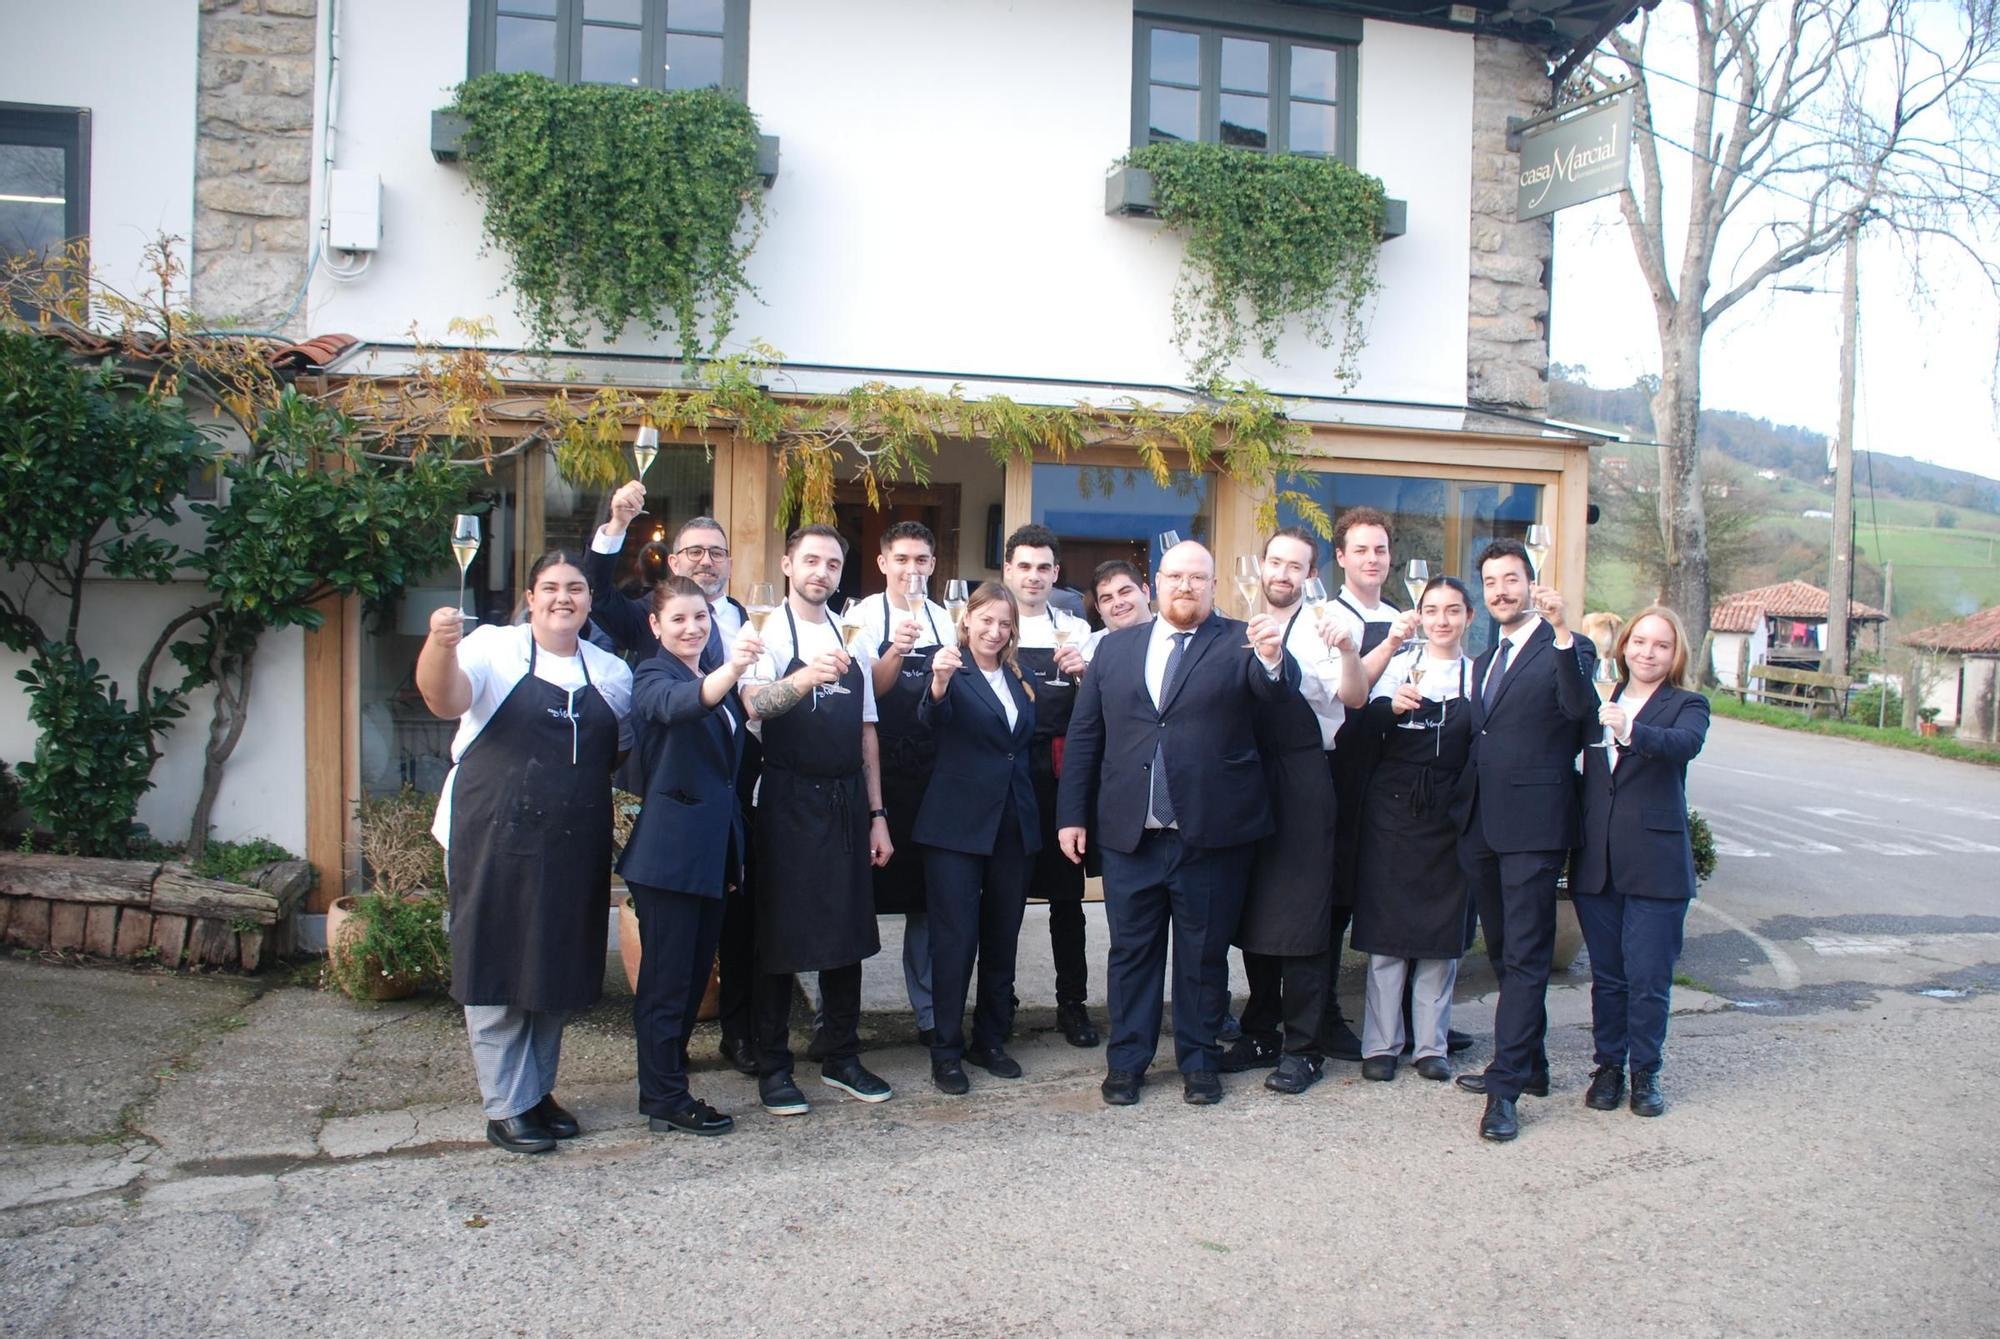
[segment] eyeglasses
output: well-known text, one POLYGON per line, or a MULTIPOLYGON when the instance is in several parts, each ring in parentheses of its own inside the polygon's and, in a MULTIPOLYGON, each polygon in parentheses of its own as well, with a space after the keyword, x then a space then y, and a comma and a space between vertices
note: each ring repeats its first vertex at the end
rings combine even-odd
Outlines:
POLYGON ((1169 574, 1161 573, 1158 578, 1159 584, 1164 587, 1182 587, 1194 589, 1204 588, 1212 584, 1213 578, 1204 574, 1169 574))
POLYGON ((720 561, 730 556, 730 551, 727 547, 693 545, 676 550, 676 555, 690 562, 698 561, 705 557, 712 561, 720 561))

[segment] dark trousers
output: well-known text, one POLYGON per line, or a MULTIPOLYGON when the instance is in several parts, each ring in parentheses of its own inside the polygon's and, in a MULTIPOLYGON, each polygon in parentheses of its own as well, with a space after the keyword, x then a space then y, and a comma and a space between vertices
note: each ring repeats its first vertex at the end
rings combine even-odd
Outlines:
POLYGON ((1574 897, 1573 903, 1588 950, 1592 972, 1592 1016, 1596 1064, 1630 1066, 1634 1072, 1660 1066, 1668 1025, 1673 970, 1682 945, 1688 902, 1683 899, 1627 897, 1608 889, 1598 894, 1574 897))
POLYGON ((1352 907, 1336 903, 1333 907, 1328 949, 1325 958, 1326 983, 1323 995, 1324 1010, 1318 1033, 1321 1050, 1329 1049, 1333 1031, 1348 1025, 1337 998, 1344 940, 1352 920, 1352 907))
POLYGON ((686 1069, 686 1049, 709 978, 724 915, 723 900, 631 884, 633 907, 639 922, 642 957, 633 1001, 641 1111, 650 1116, 664 1116, 691 1106, 686 1069))
POLYGON ((1546 995, 1554 944, 1556 885, 1567 857, 1567 852, 1496 853, 1480 837, 1476 812, 1469 832, 1461 838, 1460 854, 1479 912, 1489 954, 1499 979, 1499 1000, 1496 1012, 1494 1056, 1486 1071, 1487 1095, 1516 1100, 1531 1075, 1548 1070, 1545 1045, 1547 1026, 1546 995))
POLYGON ((985 856, 922 847, 929 923, 936 1038, 931 1050, 933 1060, 958 1060, 966 1050, 965 1003, 977 959, 977 975, 972 1042, 989 1051, 1001 1049, 1013 1020, 1017 949, 1032 863, 1022 847, 1018 823, 1010 813, 1002 816, 995 851, 985 856))
POLYGON ((718 978, 718 1019, 725 1044, 752 1039, 755 1032, 754 993, 758 975, 755 964, 756 905, 746 876, 744 887, 725 896, 719 945, 718 978))
MULTIPOLYGON (((757 978, 754 997, 759 1077, 790 1071, 794 1062, 788 1039, 796 985, 794 975, 786 973, 762 973, 757 978)), ((819 971, 818 978, 824 1013, 823 1037, 827 1062, 856 1057, 859 1052, 858 1027, 861 1009, 862 965, 858 963, 819 971)))
POLYGON ((1284 1054, 1324 1058, 1321 1031, 1329 1015, 1338 1020, 1338 1004, 1331 1003, 1333 951, 1291 957, 1243 952, 1250 993, 1239 1025, 1245 1034, 1278 1042, 1281 1036, 1284 1054))
POLYGON ((1106 909, 1112 938, 1106 969, 1111 1024, 1107 1068, 1143 1073, 1157 1050, 1164 1005, 1162 996, 1170 932, 1172 939, 1175 1054, 1181 1072, 1217 1071, 1220 1061, 1219 1032, 1228 995, 1227 952, 1241 912, 1254 843, 1218 849, 1187 848, 1175 830, 1148 830, 1133 853, 1103 851, 1106 909))
POLYGON ((1059 1005, 1085 1004, 1088 994, 1088 973, 1086 951, 1086 922, 1082 899, 1058 896, 1048 900, 1050 940, 1055 974, 1056 998, 1059 1005))

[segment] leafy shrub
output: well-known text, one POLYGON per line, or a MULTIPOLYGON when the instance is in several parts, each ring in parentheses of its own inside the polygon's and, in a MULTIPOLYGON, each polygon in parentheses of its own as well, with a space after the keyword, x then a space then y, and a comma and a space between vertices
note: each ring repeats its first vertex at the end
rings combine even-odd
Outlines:
POLYGON ((354 899, 353 914, 342 928, 341 945, 330 947, 325 972, 327 981, 352 999, 371 999, 371 988, 381 981, 402 980, 422 986, 450 978, 450 947, 441 921, 446 901, 441 893, 407 897, 372 893, 354 899))
POLYGON ((195 872, 206 877, 241 883, 250 871, 269 864, 298 859, 297 855, 264 838, 253 838, 239 842, 210 840, 206 845, 202 855, 192 866, 195 872))
POLYGON ((1713 834, 1709 824, 1702 814, 1690 807, 1687 816, 1688 829, 1695 875, 1698 883, 1707 882, 1717 867, 1718 859, 1713 834))
POLYGON ((1891 684, 1871 683, 1852 693, 1849 700, 1848 719, 1869 726, 1875 726, 1879 718, 1892 728, 1900 728, 1903 716, 1903 702, 1901 694, 1891 684), (1886 712, 1883 706, 1886 696, 1886 712))

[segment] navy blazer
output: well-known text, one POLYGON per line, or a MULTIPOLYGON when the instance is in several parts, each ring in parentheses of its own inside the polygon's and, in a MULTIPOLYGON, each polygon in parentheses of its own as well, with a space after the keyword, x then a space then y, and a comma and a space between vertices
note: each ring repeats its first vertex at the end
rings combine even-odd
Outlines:
POLYGON ((702 678, 674 657, 661 654, 644 661, 634 673, 632 708, 638 776, 643 777, 642 808, 616 868, 628 882, 706 897, 721 897, 729 884, 740 883, 746 830, 735 787, 747 729, 743 710, 733 689, 714 709, 701 704, 702 678))
POLYGON ((983 674, 969 663, 951 675, 943 699, 933 699, 927 679, 918 709, 919 720, 929 724, 937 751, 935 766, 915 820, 913 835, 919 844, 975 855, 991 855, 997 843, 1000 816, 1010 797, 1025 853, 1032 855, 1041 848, 1039 817, 1030 769, 1030 745, 1036 721, 1034 704, 1013 672, 1002 675, 1018 714, 1010 730, 1001 704, 983 674))
POLYGON ((1631 725, 1629 745, 1614 745, 1619 754, 1616 769, 1610 768, 1607 748, 1585 748, 1582 781, 1583 840, 1572 866, 1570 894, 1589 895, 1611 890, 1623 895, 1685 900, 1696 896, 1696 881, 1687 823, 1686 766, 1702 750, 1710 720, 1710 702, 1699 693, 1662 684, 1643 705, 1631 725))
POLYGON ((1169 788, 1182 841, 1195 848, 1220 849, 1255 841, 1274 830, 1264 772, 1252 722, 1255 707, 1299 693, 1300 667, 1288 652, 1282 655, 1276 680, 1245 644, 1248 630, 1243 622, 1212 613, 1194 632, 1163 706, 1156 708, 1145 683, 1145 663, 1153 628, 1151 623, 1114 631, 1101 641, 1079 688, 1068 731, 1057 803, 1058 827, 1089 827, 1094 806, 1098 839, 1107 850, 1135 852, 1144 833, 1150 798, 1151 767, 1157 744, 1164 742, 1169 788))
POLYGON ((1581 830, 1574 760, 1588 728, 1595 729, 1599 699, 1590 682, 1596 659, 1595 646, 1589 637, 1573 633, 1571 649, 1557 651, 1552 628, 1545 622, 1538 626, 1506 669, 1490 712, 1485 706, 1483 685, 1498 643, 1476 660, 1471 684, 1474 734, 1468 764, 1461 775, 1455 803, 1462 831, 1469 831, 1476 815, 1486 847, 1495 852, 1567 851, 1576 845, 1581 830))
MULTIPOLYGON (((615 580, 618 553, 604 554, 588 548, 585 553, 586 575, 592 598, 592 618, 617 644, 615 649, 636 657, 652 656, 662 650, 651 628, 649 617, 652 611, 651 600, 628 596, 618 589, 615 580)), ((712 622, 710 638, 701 658, 704 671, 720 666, 725 656, 718 625, 712 622)), ((739 603, 725 594, 724 601, 735 607, 740 619, 747 624, 747 613, 739 603)))

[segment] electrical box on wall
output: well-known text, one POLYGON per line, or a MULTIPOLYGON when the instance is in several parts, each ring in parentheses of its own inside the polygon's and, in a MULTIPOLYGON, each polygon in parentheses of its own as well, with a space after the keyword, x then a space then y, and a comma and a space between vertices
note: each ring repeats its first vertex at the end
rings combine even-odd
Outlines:
POLYGON ((355 169, 333 169, 328 175, 328 224, 327 245, 330 250, 372 253, 378 249, 381 235, 381 179, 379 174, 355 169))

